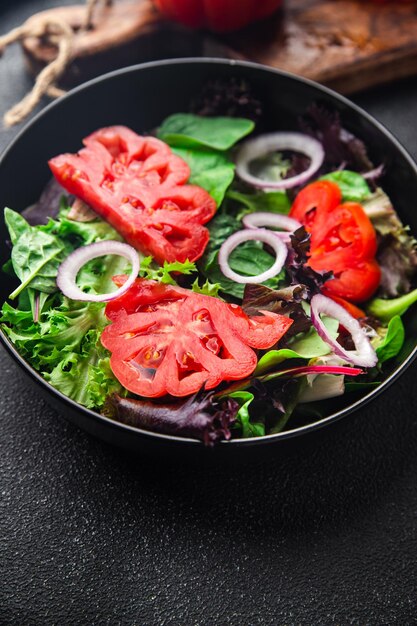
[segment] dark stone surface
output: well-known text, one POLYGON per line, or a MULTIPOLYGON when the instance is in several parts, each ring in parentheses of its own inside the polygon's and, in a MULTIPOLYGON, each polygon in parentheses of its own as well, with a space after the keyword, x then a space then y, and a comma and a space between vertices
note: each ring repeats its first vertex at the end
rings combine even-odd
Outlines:
MULTIPOLYGON (((0 517, 0 623, 23 626, 29 624, 247 625, 409 625, 417 623, 416 598, 417 431, 416 364, 386 393, 353 417, 290 448, 277 448, 276 459, 265 464, 190 468, 178 461, 165 468, 161 458, 149 462, 116 450, 71 427, 26 385, 26 380, 2 349, 0 353, 0 517)), ((379 119, 417 156, 417 79, 358 95, 355 100, 379 119)), ((23 70, 20 51, 10 49, 0 64, 0 110, 2 114, 31 85, 23 70)), ((3 33, 35 11, 53 4, 47 0, 27 2, 1 2, 0 28, 3 33)), ((4 148, 18 130, 0 131, 0 148, 4 148)))

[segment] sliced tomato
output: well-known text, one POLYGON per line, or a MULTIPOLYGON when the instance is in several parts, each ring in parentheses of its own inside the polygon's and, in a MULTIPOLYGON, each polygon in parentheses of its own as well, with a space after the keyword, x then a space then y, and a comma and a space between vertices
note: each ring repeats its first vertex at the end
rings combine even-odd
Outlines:
POLYGON ((354 302, 361 302, 370 298, 380 283, 380 269, 375 259, 377 244, 376 234, 372 224, 360 204, 352 202, 340 203, 341 193, 337 185, 329 181, 317 181, 304 188, 297 196, 291 210, 290 215, 302 222, 311 235, 310 257, 308 263, 316 271, 333 271, 334 278, 326 282, 322 292, 331 297, 341 298, 354 302))
POLYGON ((312 244, 313 245, 314 232, 315 228, 321 228, 325 222, 327 217, 332 211, 337 206, 341 203, 341 195, 340 188, 334 183, 330 181, 317 181, 308 185, 298 193, 291 208, 290 216, 302 223, 311 234, 312 244))
POLYGON ((165 143, 153 137, 141 137, 126 127, 115 126, 98 130, 83 141, 85 147, 77 154, 62 154, 50 160, 49 165, 55 177, 65 189, 85 202, 107 221, 132 245, 144 253, 152 255, 157 262, 195 260, 202 255, 209 239, 207 230, 203 225, 215 214, 216 203, 205 190, 195 185, 186 185, 190 172, 188 165, 179 157, 175 155, 165 143))
POLYGON ((344 270, 357 260, 368 259, 375 257, 377 246, 376 233, 369 219, 360 204, 352 202, 346 202, 335 207, 327 214, 326 219, 313 226, 314 242, 311 246, 310 264, 314 269, 321 270, 328 269, 330 263, 335 274, 344 270))
POLYGON ((203 387, 211 390, 224 380, 238 380, 249 376, 256 367, 257 359, 254 349, 266 349, 275 344, 292 324, 292 320, 284 316, 267 312, 260 316, 248 317, 238 305, 229 304, 213 297, 197 294, 182 288, 139 278, 123 296, 108 303, 105 310, 107 317, 113 322, 104 329, 101 338, 102 344, 112 353, 110 361, 111 367, 119 382, 131 392, 147 397, 158 397, 168 394, 175 396, 184 396, 194 393, 203 387))
POLYGON ((330 297, 334 295, 343 298, 352 302, 364 302, 370 298, 379 286, 381 275, 380 267, 374 259, 363 261, 341 272, 332 279, 325 283, 322 290, 324 294, 330 297))

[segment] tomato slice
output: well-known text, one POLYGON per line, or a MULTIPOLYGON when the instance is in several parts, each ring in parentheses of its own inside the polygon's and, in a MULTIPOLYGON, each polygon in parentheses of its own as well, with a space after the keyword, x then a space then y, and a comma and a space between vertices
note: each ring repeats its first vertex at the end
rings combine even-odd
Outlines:
POLYGON ((366 260, 346 269, 324 284, 322 292, 330 297, 337 296, 353 302, 364 302, 370 298, 379 286, 381 275, 380 267, 374 259, 366 260))
POLYGON ((310 264, 314 269, 324 270, 329 268, 329 264, 334 273, 341 272, 357 260, 373 258, 376 252, 377 246, 376 233, 369 219, 360 204, 352 202, 347 202, 334 208, 327 216, 326 220, 322 220, 318 225, 313 225, 314 243, 311 247, 310 264))
POLYGON ((101 338, 102 344, 112 353, 110 362, 113 372, 122 385, 130 391, 144 397, 158 397, 168 394, 175 396, 187 396, 204 387, 211 390, 224 380, 238 380, 249 376, 257 365, 257 356, 253 349, 266 349, 275 344, 292 324, 292 319, 269 312, 249 318, 238 305, 229 304, 213 297, 197 294, 179 287, 142 279, 138 279, 124 295, 106 304, 106 315, 113 322, 104 329, 101 338))
POLYGON ((311 235, 310 257, 308 263, 315 271, 333 271, 334 278, 326 282, 322 291, 330 297, 342 298, 354 302, 363 302, 373 295, 380 282, 380 269, 374 258, 377 250, 376 234, 372 224, 360 204, 353 202, 340 203, 341 195, 339 187, 330 181, 317 181, 304 188, 297 196, 289 214, 302 222, 311 235))
POLYGON ((313 247, 314 234, 315 228, 321 228, 325 222, 327 217, 335 207, 341 203, 341 195, 340 188, 334 183, 330 181, 317 181, 308 185, 298 193, 291 208, 290 216, 301 222, 311 234, 311 243, 313 247))
POLYGON ((202 255, 209 238, 207 229, 203 225, 215 214, 216 203, 205 190, 194 185, 186 185, 190 172, 188 165, 179 157, 175 155, 165 143, 153 137, 142 137, 122 125, 98 130, 83 141, 85 147, 77 154, 62 154, 49 161, 50 168, 60 184, 68 191, 84 201, 115 228, 129 243, 146 254, 152 255, 157 262, 195 260, 202 255))

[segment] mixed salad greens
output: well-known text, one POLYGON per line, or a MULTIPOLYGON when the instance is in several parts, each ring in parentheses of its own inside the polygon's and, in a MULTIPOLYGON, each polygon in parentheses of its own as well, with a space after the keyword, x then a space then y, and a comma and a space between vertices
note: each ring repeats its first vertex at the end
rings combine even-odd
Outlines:
POLYGON ((214 114, 176 113, 163 121, 154 136, 143 137, 120 125, 99 130, 88 137, 78 155, 60 155, 49 162, 54 176, 37 204, 20 214, 6 207, 5 220, 10 235, 11 257, 4 267, 19 283, 1 309, 1 327, 20 353, 53 387, 82 405, 124 423, 149 430, 201 439, 207 444, 232 437, 259 437, 319 419, 329 413, 329 402, 348 393, 366 392, 383 381, 387 361, 400 358, 406 336, 401 317, 417 299, 413 283, 417 262, 417 244, 396 213, 379 183, 384 168, 371 164, 364 143, 344 129, 337 114, 312 104, 296 132, 258 134, 256 122, 233 111, 234 116, 214 114))

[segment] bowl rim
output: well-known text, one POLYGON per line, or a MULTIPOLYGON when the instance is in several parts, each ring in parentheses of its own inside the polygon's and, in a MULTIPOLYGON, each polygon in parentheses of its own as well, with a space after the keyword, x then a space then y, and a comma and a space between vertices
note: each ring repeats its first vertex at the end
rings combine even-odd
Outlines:
MULTIPOLYGON (((285 77, 295 82, 307 85, 339 102, 365 120, 392 143, 417 176, 417 164, 400 142, 383 124, 359 106, 344 96, 310 79, 285 71, 249 61, 211 57, 181 57, 179 58, 162 59, 132 65, 117 69, 95 77, 75 87, 62 97, 48 104, 29 120, 5 148, 0 155, 0 168, 9 154, 20 140, 39 120, 48 115, 49 111, 76 96, 80 92, 93 88, 99 84, 125 74, 132 74, 149 69, 172 65, 217 65, 236 66, 285 77)), ((198 439, 149 431, 113 420, 81 405, 53 387, 21 356, 0 327, 0 341, 6 350, 22 368, 44 391, 55 396, 70 408, 81 413, 101 425, 105 424, 112 429, 130 434, 141 439, 149 439, 203 447, 202 442, 198 439)), ((263 436, 240 439, 223 440, 219 442, 221 447, 241 447, 266 445, 307 434, 334 423, 349 415, 370 402, 396 381, 417 357, 417 340, 416 345, 402 363, 391 372, 381 384, 353 403, 313 423, 277 433, 263 436)))

